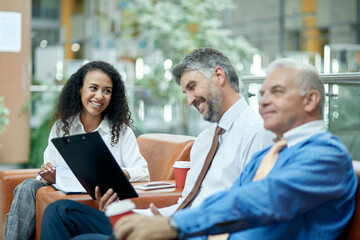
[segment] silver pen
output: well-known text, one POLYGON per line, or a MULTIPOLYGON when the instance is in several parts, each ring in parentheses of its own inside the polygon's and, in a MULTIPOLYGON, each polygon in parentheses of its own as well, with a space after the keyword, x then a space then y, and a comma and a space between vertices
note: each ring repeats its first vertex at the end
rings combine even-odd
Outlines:
MULTIPOLYGON (((59 163, 55 164, 54 163, 53 167, 56 168, 59 166, 59 163)), ((42 171, 37 175, 39 176, 45 173, 42 171)))

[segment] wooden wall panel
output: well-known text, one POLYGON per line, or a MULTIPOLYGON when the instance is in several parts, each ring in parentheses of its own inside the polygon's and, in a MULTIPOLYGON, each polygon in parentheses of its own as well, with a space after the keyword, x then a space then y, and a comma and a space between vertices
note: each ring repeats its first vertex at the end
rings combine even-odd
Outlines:
POLYGON ((21 52, 0 52, 0 95, 4 96, 4 100, 5 104, 10 111, 10 124, 7 128, 6 132, 0 135, 0 143, 2 146, 0 150, 0 164, 17 164, 27 162, 29 153, 30 137, 29 110, 20 113, 21 109, 30 97, 30 93, 29 88, 31 80, 31 7, 31 0, 0 0, 0 11, 13 12, 21 12, 21 52))

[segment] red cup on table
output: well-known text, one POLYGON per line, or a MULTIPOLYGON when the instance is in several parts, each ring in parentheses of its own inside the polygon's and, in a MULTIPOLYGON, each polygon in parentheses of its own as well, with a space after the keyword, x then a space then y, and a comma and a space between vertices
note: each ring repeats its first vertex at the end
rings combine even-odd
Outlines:
POLYGON ((184 187, 185 182, 188 170, 190 169, 190 162, 188 161, 175 161, 174 166, 173 164, 175 175, 175 181, 176 187, 182 188, 183 187, 184 187))
POLYGON ((133 209, 135 209, 135 204, 130 200, 122 200, 120 201, 111 203, 106 209, 105 214, 109 219, 112 225, 113 227, 117 221, 122 217, 126 215, 133 214, 133 209))

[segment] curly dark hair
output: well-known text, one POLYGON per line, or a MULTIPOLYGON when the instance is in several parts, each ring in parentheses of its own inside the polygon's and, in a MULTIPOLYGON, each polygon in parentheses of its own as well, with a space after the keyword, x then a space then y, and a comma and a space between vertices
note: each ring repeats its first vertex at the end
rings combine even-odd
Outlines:
POLYGON ((106 116, 108 118, 111 130, 111 145, 118 143, 120 132, 125 130, 125 126, 131 126, 133 121, 132 120, 126 96, 126 90, 120 74, 113 66, 108 63, 101 61, 93 61, 84 65, 75 72, 65 84, 60 94, 55 112, 53 116, 52 123, 54 123, 58 120, 60 120, 62 124, 62 128, 64 135, 69 135, 69 130, 72 119, 83 110, 83 106, 81 100, 80 90, 83 86, 84 79, 87 73, 91 71, 100 71, 109 76, 113 84, 111 100, 107 108, 102 113, 103 118, 106 116))

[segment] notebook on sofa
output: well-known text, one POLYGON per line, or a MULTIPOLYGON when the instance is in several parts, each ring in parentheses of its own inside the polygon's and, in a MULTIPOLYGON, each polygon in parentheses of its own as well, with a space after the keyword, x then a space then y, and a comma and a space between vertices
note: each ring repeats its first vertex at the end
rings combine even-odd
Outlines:
MULTIPOLYGON (((106 145, 98 131, 94 132, 57 138, 51 140, 71 170, 81 184, 90 196, 95 200, 95 187, 99 186, 102 196, 111 187, 117 194, 120 199, 124 199, 138 197, 138 195, 106 145)), ((61 189, 65 191, 66 193, 66 189, 61 189)))

